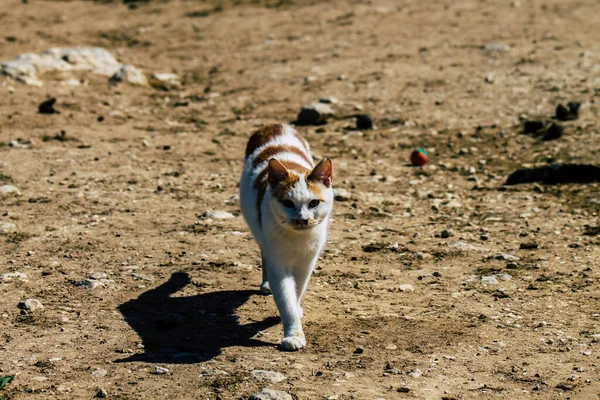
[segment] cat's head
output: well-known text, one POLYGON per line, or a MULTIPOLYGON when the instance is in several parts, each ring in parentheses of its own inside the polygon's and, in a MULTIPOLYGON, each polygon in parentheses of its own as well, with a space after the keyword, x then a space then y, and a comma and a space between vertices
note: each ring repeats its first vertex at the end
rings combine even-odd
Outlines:
POLYGON ((277 222, 287 229, 302 230, 310 230, 324 221, 331 211, 333 204, 332 173, 332 163, 330 159, 324 158, 311 171, 304 173, 299 172, 293 169, 287 169, 282 163, 275 159, 268 160, 268 183, 271 189, 271 207, 277 222))

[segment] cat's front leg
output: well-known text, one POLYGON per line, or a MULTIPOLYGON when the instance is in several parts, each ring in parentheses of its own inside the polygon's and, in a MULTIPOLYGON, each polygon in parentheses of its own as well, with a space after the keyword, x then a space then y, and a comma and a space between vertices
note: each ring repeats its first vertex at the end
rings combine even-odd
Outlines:
POLYGON ((284 274, 276 274, 270 271, 269 274, 271 290, 280 315, 284 330, 284 337, 281 343, 281 347, 285 350, 290 351, 294 351, 298 350, 306 345, 306 340, 302 328, 296 292, 296 284, 295 280, 292 276, 284 274))

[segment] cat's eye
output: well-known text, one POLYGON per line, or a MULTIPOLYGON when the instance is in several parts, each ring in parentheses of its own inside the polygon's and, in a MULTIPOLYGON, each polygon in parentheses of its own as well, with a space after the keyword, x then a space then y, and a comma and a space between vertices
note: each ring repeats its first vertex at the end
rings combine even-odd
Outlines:
POLYGON ((282 202, 282 204, 287 208, 295 208, 295 206, 294 202, 288 199, 287 199, 282 202))
POLYGON ((315 200, 311 200, 308 205, 309 205, 310 208, 314 208, 318 206, 320 204, 320 200, 314 199, 315 200))

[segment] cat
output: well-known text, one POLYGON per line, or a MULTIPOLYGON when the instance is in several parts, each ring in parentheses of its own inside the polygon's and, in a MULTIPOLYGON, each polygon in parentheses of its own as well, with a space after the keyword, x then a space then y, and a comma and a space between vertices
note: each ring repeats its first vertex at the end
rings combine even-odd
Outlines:
POLYGON ((240 184, 240 202, 242 213, 261 251, 262 265, 262 282, 259 289, 262 294, 272 293, 282 321, 284 332, 281 348, 291 352, 306 346, 301 320, 303 313, 300 303, 319 255, 326 242, 329 217, 333 206, 332 163, 329 158, 324 158, 315 167, 308 142, 290 125, 277 124, 262 127, 251 136, 247 144, 240 184))

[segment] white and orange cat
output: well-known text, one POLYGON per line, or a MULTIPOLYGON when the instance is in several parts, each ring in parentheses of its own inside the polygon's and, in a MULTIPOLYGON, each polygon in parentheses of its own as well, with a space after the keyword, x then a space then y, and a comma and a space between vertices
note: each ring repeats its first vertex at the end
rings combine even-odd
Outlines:
POLYGON ((240 185, 240 200, 242 212, 261 250, 263 275, 260 291, 264 294, 272 293, 280 315, 284 330, 284 337, 281 343, 283 349, 293 351, 305 346, 306 342, 301 323, 303 312, 300 303, 317 260, 326 240, 328 220, 333 204, 332 175, 332 162, 326 157, 315 166, 307 141, 289 125, 266 125, 251 136, 247 145, 240 185))

